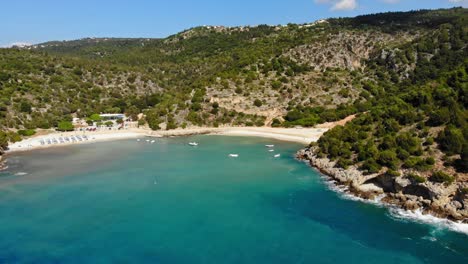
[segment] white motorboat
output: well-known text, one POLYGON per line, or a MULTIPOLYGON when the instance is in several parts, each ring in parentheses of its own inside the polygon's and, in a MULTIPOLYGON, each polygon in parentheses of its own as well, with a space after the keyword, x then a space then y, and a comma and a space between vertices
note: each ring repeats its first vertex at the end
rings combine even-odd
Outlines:
POLYGON ((274 149, 270 149, 269 152, 274 152, 274 149))
POLYGON ((236 154, 229 154, 229 157, 234 157, 236 158, 240 155, 236 154))
POLYGON ((276 158, 278 158, 282 155, 279 154, 277 154, 273 156, 276 158))
POLYGON ((269 148, 273 148, 275 146, 273 145, 264 145, 269 148))
POLYGON ((191 146, 198 146, 198 143, 196 142, 189 142, 188 144, 191 146))

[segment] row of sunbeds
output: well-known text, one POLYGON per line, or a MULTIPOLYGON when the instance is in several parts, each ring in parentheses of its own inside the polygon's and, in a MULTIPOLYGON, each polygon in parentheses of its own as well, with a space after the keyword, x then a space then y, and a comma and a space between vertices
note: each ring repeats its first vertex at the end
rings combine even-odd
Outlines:
POLYGON ((75 143, 81 141, 88 141, 89 139, 89 137, 85 135, 76 135, 67 137, 69 136, 55 138, 55 137, 40 140, 40 144, 43 145, 61 144, 68 143, 75 143))

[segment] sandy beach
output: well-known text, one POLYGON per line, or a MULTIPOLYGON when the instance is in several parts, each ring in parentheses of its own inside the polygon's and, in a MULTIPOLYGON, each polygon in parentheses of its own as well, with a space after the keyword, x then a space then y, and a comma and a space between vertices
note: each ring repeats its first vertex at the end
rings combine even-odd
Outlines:
POLYGON ((300 143, 305 145, 318 140, 322 134, 328 130, 328 128, 282 128, 260 127, 226 127, 212 128, 192 127, 194 128, 179 129, 163 131, 154 131, 147 129, 108 130, 104 130, 91 132, 87 131, 60 132, 46 131, 42 131, 36 135, 15 143, 9 145, 8 153, 38 149, 73 145, 80 144, 86 144, 105 141, 143 137, 161 137, 182 136, 202 134, 209 134, 233 136, 247 136, 271 138, 273 139, 300 143))

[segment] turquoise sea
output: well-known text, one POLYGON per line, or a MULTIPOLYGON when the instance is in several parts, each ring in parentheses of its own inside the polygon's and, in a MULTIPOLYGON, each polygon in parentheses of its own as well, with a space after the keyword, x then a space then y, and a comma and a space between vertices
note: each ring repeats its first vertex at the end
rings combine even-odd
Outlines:
POLYGON ((371 204, 350 200, 329 189, 320 174, 302 162, 295 160, 293 155, 302 145, 257 138, 212 136, 159 139, 152 145, 145 141, 125 140, 43 150, 19 154, 9 157, 9 170, 0 174, 0 263, 446 263, 468 263, 468 234, 453 231, 441 225, 423 223, 395 216, 387 209, 371 204), (281 158, 274 158, 272 152, 268 152, 264 144, 275 144, 275 153, 281 153, 281 158), (196 147, 187 146, 191 140, 201 143, 196 147), (239 154, 238 158, 227 157, 231 153, 239 154))

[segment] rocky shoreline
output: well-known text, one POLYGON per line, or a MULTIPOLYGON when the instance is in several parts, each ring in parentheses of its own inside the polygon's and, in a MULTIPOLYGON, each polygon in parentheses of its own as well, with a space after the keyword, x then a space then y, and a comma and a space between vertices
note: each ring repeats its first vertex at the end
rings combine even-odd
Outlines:
POLYGON ((0 171, 5 170, 7 167, 4 161, 2 160, 2 156, 0 156, 0 171))
POLYGON ((420 210, 425 214, 429 214, 436 217, 448 219, 460 223, 468 223, 468 188, 468 183, 460 182, 455 182, 449 185, 430 182, 418 183, 402 176, 394 177, 383 174, 374 174, 366 175, 353 166, 346 169, 336 167, 336 162, 332 161, 327 158, 319 158, 314 153, 314 147, 301 150, 297 152, 296 157, 301 160, 304 160, 324 174, 330 177, 335 181, 337 185, 346 186, 350 193, 358 197, 371 200, 377 197, 384 197, 380 200, 384 205, 395 206, 407 210, 413 211, 420 210))

